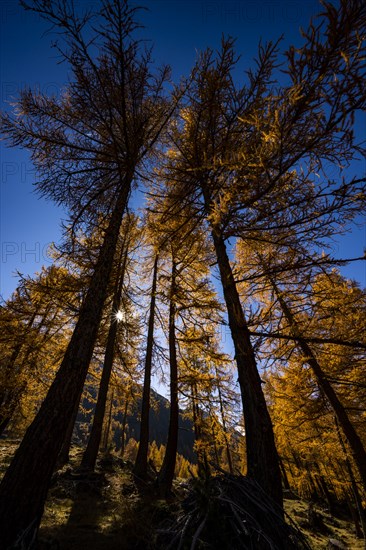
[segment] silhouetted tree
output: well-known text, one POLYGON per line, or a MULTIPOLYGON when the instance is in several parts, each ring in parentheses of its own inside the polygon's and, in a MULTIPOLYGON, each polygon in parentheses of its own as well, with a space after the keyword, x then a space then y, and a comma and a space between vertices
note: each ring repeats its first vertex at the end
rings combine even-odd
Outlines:
POLYGON ((168 74, 167 69, 152 74, 149 54, 141 51, 140 42, 134 39, 133 33, 138 26, 135 20, 135 9, 129 7, 126 1, 113 0, 104 3, 92 23, 89 15, 79 16, 71 2, 36 0, 32 3, 22 2, 25 7, 38 13, 53 25, 65 40, 65 50, 58 49, 71 68, 72 79, 59 98, 37 95, 28 90, 23 91, 19 100, 17 116, 2 114, 2 130, 11 145, 28 148, 38 169, 39 179, 38 189, 45 195, 69 208, 74 228, 81 225, 92 227, 97 214, 106 217, 106 228, 87 294, 81 307, 78 320, 58 373, 35 419, 29 428, 0 486, 0 530, 5 548, 17 542, 28 546, 37 533, 50 479, 76 403, 80 399, 102 313, 121 224, 138 166, 151 151, 172 112, 171 104, 164 99, 164 84, 168 74))

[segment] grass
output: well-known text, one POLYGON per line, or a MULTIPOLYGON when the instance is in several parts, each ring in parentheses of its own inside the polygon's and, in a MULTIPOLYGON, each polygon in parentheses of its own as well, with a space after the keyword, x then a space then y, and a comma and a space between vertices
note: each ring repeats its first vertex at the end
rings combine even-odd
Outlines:
POLYGON ((308 513, 309 503, 302 500, 292 500, 285 499, 284 503, 285 511, 298 526, 306 536, 311 547, 315 550, 320 550, 327 549, 329 539, 335 539, 341 542, 350 550, 364 550, 365 547, 363 539, 357 538, 353 523, 343 518, 333 517, 328 513, 315 505, 314 509, 319 516, 324 525, 324 532, 316 531, 312 530, 308 525, 307 517, 308 513))
MULTIPOLYGON (((64 467, 55 477, 50 489, 40 530, 40 541, 39 550, 156 550, 161 547, 156 543, 157 529, 172 523, 180 510, 180 500, 169 504, 164 501, 157 500, 152 492, 140 493, 135 484, 129 466, 116 457, 104 463, 103 470, 99 467, 95 475, 87 478, 78 474, 76 468, 80 461, 82 450, 73 447, 70 466, 64 467)), ((341 542, 350 550, 363 550, 364 542, 356 537, 352 523, 343 517, 332 517, 323 510, 314 507, 325 528, 313 531, 307 521, 309 503, 296 499, 285 499, 285 511, 306 536, 312 549, 321 550, 328 548, 328 539, 335 539, 341 542)), ((17 446, 15 442, 0 440, 0 478, 5 471, 17 446)), ((185 489, 180 488, 181 495, 185 495, 185 489)))

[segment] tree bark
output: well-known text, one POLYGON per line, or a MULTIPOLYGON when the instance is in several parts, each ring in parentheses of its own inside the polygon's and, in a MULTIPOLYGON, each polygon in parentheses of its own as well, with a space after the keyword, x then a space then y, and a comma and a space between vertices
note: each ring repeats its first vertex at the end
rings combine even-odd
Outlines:
POLYGON ((30 546, 37 534, 51 477, 64 439, 77 402, 81 396, 99 326, 111 271, 122 218, 126 207, 132 179, 126 177, 118 196, 104 239, 86 297, 80 311, 79 318, 59 370, 39 411, 26 433, 0 485, 0 529, 3 547, 7 548, 17 543, 30 546))
POLYGON ((88 443, 83 455, 80 468, 90 471, 94 471, 101 440, 108 392, 113 365, 118 324, 115 314, 119 310, 124 281, 125 272, 128 254, 128 243, 125 250, 125 241, 122 246, 121 256, 118 263, 117 278, 113 298, 111 316, 104 359, 104 363, 92 425, 88 443))
POLYGON ((166 450, 162 466, 158 476, 158 485, 161 496, 166 498, 170 496, 174 475, 176 459, 178 439, 179 412, 178 401, 178 370, 176 348, 175 321, 176 309, 175 297, 176 293, 176 265, 173 257, 171 286, 169 316, 169 347, 170 369, 170 413, 168 435, 166 450))
POLYGON ((147 342, 145 361, 144 381, 141 408, 140 433, 140 439, 138 451, 134 468, 134 474, 139 478, 146 479, 147 475, 149 436, 149 423, 150 403, 151 381, 153 346, 155 311, 158 261, 158 254, 156 254, 154 263, 149 316, 147 342))
POLYGON ((253 348, 250 340, 250 336, 228 256, 224 240, 218 228, 213 227, 212 234, 228 316, 228 320, 234 346, 244 415, 247 457, 247 475, 255 479, 266 493, 279 505, 283 506, 281 475, 272 424, 261 385, 261 381, 257 367, 253 348))

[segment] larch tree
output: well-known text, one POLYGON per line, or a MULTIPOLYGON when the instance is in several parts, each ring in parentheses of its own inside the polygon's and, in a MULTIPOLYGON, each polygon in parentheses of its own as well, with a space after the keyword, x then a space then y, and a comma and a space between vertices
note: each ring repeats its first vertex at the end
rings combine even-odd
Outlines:
POLYGON ((249 477, 254 477, 277 502, 281 503, 281 481, 271 422, 264 398, 246 317, 238 293, 226 241, 229 237, 272 243, 282 239, 289 243, 294 235, 308 239, 314 246, 327 236, 331 236, 364 206, 365 177, 350 176, 342 169, 363 153, 363 147, 353 130, 356 113, 366 105, 366 94, 361 83, 365 75, 364 55, 365 49, 366 10, 363 1, 346 2, 342 0, 338 7, 324 2, 324 12, 303 33, 303 43, 299 48, 291 47, 285 54, 285 63, 281 76, 277 71, 279 43, 260 46, 256 72, 248 71, 248 83, 240 87, 234 83, 234 69, 237 64, 232 41, 224 41, 221 51, 216 55, 210 50, 203 54, 196 67, 186 104, 171 132, 173 145, 166 162, 166 178, 175 182, 177 197, 194 205, 210 229, 228 313, 228 320, 233 340, 244 409, 249 477), (339 178, 334 178, 334 166, 339 167, 339 178))
MULTIPOLYGON (((311 389, 301 405, 291 405, 297 411, 304 407, 305 414, 292 413, 294 430, 301 425, 297 438, 306 442, 301 451, 297 450, 296 467, 301 470, 301 476, 309 491, 319 491, 333 509, 331 482, 324 466, 329 460, 320 449, 326 440, 330 440, 329 456, 336 456, 335 449, 340 442, 350 450, 338 458, 338 462, 343 462, 347 471, 361 524, 365 524, 356 477, 365 492, 365 426, 363 420, 365 387, 362 381, 365 359, 364 322, 365 298, 364 292, 353 282, 345 280, 331 264, 338 262, 325 255, 308 257, 308 251, 303 251, 299 242, 295 250, 278 247, 259 250, 257 243, 244 247, 242 241, 238 246, 238 274, 244 257, 247 271, 245 295, 250 297, 256 304, 256 314, 253 318, 253 333, 260 337, 262 352, 265 344, 274 370, 282 373, 277 381, 274 372, 271 378, 271 386, 275 382, 276 391, 270 393, 276 397, 275 416, 280 412, 278 405, 282 393, 282 402, 293 399, 296 404, 295 393, 311 385, 311 389), (304 435, 304 423, 311 425, 311 435, 304 435), (311 448, 316 446, 318 457, 312 458, 311 448), (340 436, 334 438, 334 421, 340 436), (287 373, 288 363, 294 367, 287 373), (307 456, 306 461, 300 460, 300 456, 307 456), (319 417, 327 419, 319 422, 319 417), (247 272, 251 264, 251 273, 247 272), (294 385, 291 392, 291 380, 294 385)), ((281 454, 290 442, 283 442, 283 425, 288 417, 290 406, 286 404, 282 421, 278 425, 275 417, 277 440, 281 442, 281 454)), ((337 471, 338 466, 330 464, 331 469, 337 471)))
POLYGON ((0 371, 0 434, 5 430, 17 410, 21 410, 24 403, 28 403, 30 415, 23 412, 26 426, 30 422, 54 376, 71 334, 71 326, 79 306, 78 292, 79 283, 67 270, 59 266, 53 265, 44 269, 34 277, 21 277, 19 285, 10 299, 5 302, 1 311, 4 324, 0 343, 2 350, 2 361, 0 371))
POLYGON ((179 415, 178 392, 178 364, 177 355, 176 332, 177 297, 178 293, 178 268, 177 251, 171 242, 171 270, 169 279, 168 304, 169 311, 167 333, 169 356, 169 379, 170 391, 169 395, 170 399, 169 420, 168 433, 165 453, 162 465, 158 475, 158 485, 161 496, 166 497, 170 495, 174 476, 178 442, 179 415))
MULTIPOLYGON (((250 248, 241 243, 237 246, 239 255, 245 257, 245 266, 252 265, 253 281, 248 272, 248 286, 246 292, 254 301, 257 296, 258 304, 261 297, 267 294, 267 315, 259 315, 258 323, 268 327, 261 334, 287 335, 290 339, 280 344, 290 354, 289 349, 296 347, 312 371, 318 387, 329 403, 347 440, 364 487, 366 479, 366 452, 364 444, 356 430, 339 391, 340 386, 335 390, 337 376, 331 375, 332 364, 339 363, 343 366, 341 378, 347 379, 347 369, 359 374, 364 362, 365 349, 362 343, 365 325, 363 321, 364 301, 362 292, 338 279, 335 272, 327 272, 323 257, 312 256, 313 266, 308 265, 305 271, 299 269, 302 259, 300 242, 294 251, 283 246, 261 248, 253 242, 250 248), (348 298, 336 299, 346 287, 348 298), (317 341, 309 342, 306 337, 317 336, 317 341), (344 323, 347 318, 351 330, 347 330, 344 323), (335 331, 336 325, 341 325, 343 330, 335 331), (326 321, 332 311, 332 322, 326 321), (317 311, 313 311, 316 304, 317 311), (345 345, 342 346, 342 337, 345 345)), ((241 262, 239 258, 238 272, 241 262)), ((352 385, 352 375, 349 380, 352 385)))
POLYGON ((155 250, 155 255, 153 264, 152 281, 150 294, 150 298, 148 322, 148 330, 147 334, 144 367, 144 374, 143 391, 141 405, 140 428, 140 433, 139 446, 134 467, 134 474, 140 479, 146 479, 148 471, 149 435, 150 398, 151 392, 151 380, 153 363, 154 331, 156 307, 157 282, 158 276, 159 252, 155 250))
MULTIPOLYGON (((210 464, 217 468, 227 467, 230 473, 234 474, 234 462, 232 458, 232 445, 230 429, 234 426, 235 409, 237 409, 237 396, 233 388, 234 382, 231 375, 230 368, 232 361, 229 356, 221 352, 218 337, 221 326, 221 320, 212 300, 210 319, 202 319, 197 315, 195 325, 191 327, 187 326, 178 337, 180 353, 180 392, 186 411, 191 411, 191 416, 194 426, 196 442, 195 447, 198 460, 198 471, 204 477, 210 473, 210 464)), ((221 307, 217 304, 217 308, 221 311, 221 307)))
POLYGON ((346 505, 351 511, 358 534, 362 537, 360 526, 365 524, 362 506, 362 492, 359 482, 359 477, 354 475, 353 464, 340 431, 335 424, 334 413, 318 387, 311 370, 304 361, 302 356, 295 350, 284 364, 265 373, 266 393, 271 403, 271 413, 274 423, 277 444, 289 488, 297 493, 301 498, 324 501, 332 514, 338 504, 346 505))
POLYGON ((232 42, 223 42, 222 48, 216 59, 211 51, 205 52, 196 69, 194 81, 189 93, 189 104, 181 112, 181 120, 172 129, 172 140, 174 144, 167 157, 166 172, 167 180, 176 183, 172 194, 181 199, 175 200, 179 208, 182 203, 193 204, 196 209, 196 216, 205 219, 211 234, 228 314, 228 320, 233 340, 245 420, 248 460, 248 474, 256 479, 262 486, 278 503, 282 504, 282 494, 280 474, 271 421, 267 409, 247 325, 236 288, 232 269, 226 247, 223 229, 224 205, 218 205, 219 193, 233 183, 231 171, 222 166, 221 161, 229 153, 240 138, 237 132, 238 111, 245 101, 244 92, 235 89, 231 75, 235 62, 232 42))
POLYGON ((91 13, 80 17, 71 2, 42 0, 21 3, 50 22, 64 41, 58 51, 70 68, 70 82, 58 98, 34 93, 29 89, 23 91, 18 101, 17 114, 2 114, 1 119, 2 133, 11 145, 28 148, 38 171, 40 192, 68 208, 74 227, 92 225, 96 214, 102 213, 108 222, 88 290, 80 310, 79 317, 57 375, 36 417, 26 433, 0 486, 0 529, 5 547, 17 543, 31 544, 37 533, 51 476, 76 403, 80 398, 92 354, 105 299, 121 224, 137 169, 152 150, 173 110, 172 103, 166 100, 164 87, 169 70, 152 71, 149 53, 142 50, 141 42, 133 37, 138 25, 135 20, 135 9, 129 7, 126 1, 112 0, 103 4, 91 21, 91 13))
POLYGON ((300 326, 302 325, 296 319, 290 307, 284 298, 276 283, 272 280, 272 285, 279 301, 280 306, 287 322, 291 333, 302 352, 304 359, 310 366, 313 372, 320 390, 324 393, 332 408, 348 442, 365 490, 366 492, 366 450, 346 411, 346 410, 332 384, 325 373, 317 356, 313 349, 302 337, 300 326))
POLYGON ((166 451, 161 469, 158 475, 158 484, 162 495, 166 496, 170 494, 174 474, 177 451, 179 411, 178 402, 179 387, 180 335, 189 326, 199 325, 205 317, 207 320, 214 307, 219 307, 213 291, 208 284, 208 277, 209 271, 208 264, 212 256, 205 239, 205 233, 197 228, 197 223, 189 208, 182 209, 179 215, 175 218, 170 217, 169 205, 175 202, 174 194, 170 194, 170 186, 163 180, 162 184, 165 193, 156 196, 156 200, 150 206, 151 210, 155 209, 157 215, 158 227, 162 226, 166 229, 160 248, 161 258, 165 260, 165 266, 166 274, 161 273, 161 280, 166 280, 165 300, 168 311, 168 320, 166 329, 169 353, 170 381, 170 419, 166 451))
POLYGON ((123 289, 126 284, 129 255, 131 255, 131 249, 136 245, 131 243, 136 239, 136 219, 128 214, 122 223, 121 232, 123 236, 122 242, 117 245, 115 260, 116 264, 115 269, 113 295, 110 314, 110 321, 105 349, 102 374, 98 391, 98 395, 92 424, 87 446, 84 452, 80 467, 85 470, 93 471, 95 467, 97 457, 102 435, 102 430, 106 407, 108 390, 115 356, 116 340, 118 336, 118 324, 124 320, 125 314, 123 310, 122 299, 123 289))
MULTIPOLYGON (((148 467, 150 432, 151 385, 153 370, 153 362, 155 343, 154 333, 155 329, 158 305, 157 300, 159 292, 159 285, 161 256, 165 256, 164 250, 169 239, 169 232, 161 221, 161 214, 148 209, 143 221, 144 234, 148 256, 143 260, 144 264, 148 263, 152 268, 152 278, 150 287, 148 291, 149 300, 148 311, 146 342, 144 354, 144 375, 141 405, 140 426, 140 434, 139 445, 136 460, 134 467, 134 473, 137 479, 146 479, 148 476, 148 467)), ((149 204, 156 202, 156 196, 152 188, 147 199, 149 204)))

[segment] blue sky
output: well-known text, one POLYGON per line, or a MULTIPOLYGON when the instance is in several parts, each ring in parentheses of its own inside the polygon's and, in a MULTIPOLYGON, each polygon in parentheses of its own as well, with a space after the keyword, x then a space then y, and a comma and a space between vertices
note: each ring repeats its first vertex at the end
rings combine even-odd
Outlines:
MULTIPOLYGON (((155 43, 154 56, 157 63, 167 63, 172 66, 174 77, 178 80, 181 75, 188 74, 194 62, 197 52, 209 46, 215 48, 219 45, 222 33, 237 37, 237 50, 241 55, 240 67, 244 70, 250 66, 259 41, 273 40, 284 34, 284 45, 291 43, 300 44, 299 27, 306 27, 311 16, 319 12, 319 3, 314 0, 283 0, 273 1, 219 0, 144 0, 140 2, 150 9, 143 13, 141 18, 146 27, 144 35, 155 43)), ((67 214, 50 202, 40 199, 34 192, 35 173, 26 152, 7 148, 1 143, 0 211, 1 215, 0 236, 1 251, 0 292, 6 299, 16 287, 17 279, 14 275, 17 270, 25 274, 32 274, 40 269, 42 264, 49 265, 48 248, 50 243, 60 239, 60 221, 67 218, 67 214)), ((2 108, 9 108, 8 101, 16 97, 20 89, 27 84, 49 93, 57 92, 67 81, 67 66, 57 64, 56 52, 49 47, 53 36, 43 34, 48 26, 32 14, 18 6, 16 0, 3 0, 0 5, 0 51, 1 97, 2 108)), ((361 256, 366 243, 366 231, 364 227, 348 235, 336 246, 336 254, 340 257, 361 256)), ((366 262, 359 262, 344 269, 344 274, 357 280, 366 287, 366 262)), ((75 0, 79 7, 95 5, 97 0, 75 0)), ((364 132, 365 115, 359 121, 360 132, 364 132)), ((360 214, 359 221, 365 221, 360 214)))

